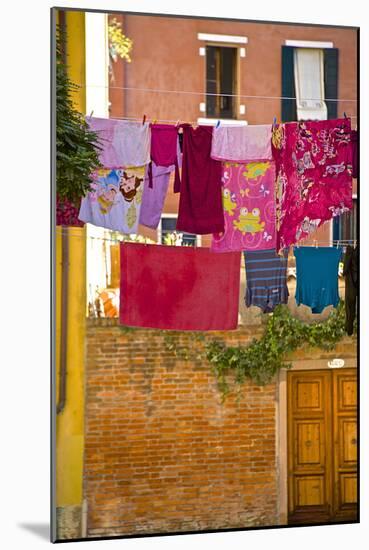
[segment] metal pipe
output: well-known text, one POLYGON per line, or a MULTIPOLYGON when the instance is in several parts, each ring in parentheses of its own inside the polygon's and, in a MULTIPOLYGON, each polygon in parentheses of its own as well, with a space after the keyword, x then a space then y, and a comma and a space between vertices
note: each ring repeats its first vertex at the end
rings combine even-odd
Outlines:
POLYGON ((61 326, 60 349, 59 389, 59 399, 57 405, 57 414, 60 414, 64 410, 66 401, 66 390, 67 368, 67 348, 68 326, 68 295, 69 259, 69 240, 67 227, 63 226, 62 229, 62 270, 61 293, 61 326))

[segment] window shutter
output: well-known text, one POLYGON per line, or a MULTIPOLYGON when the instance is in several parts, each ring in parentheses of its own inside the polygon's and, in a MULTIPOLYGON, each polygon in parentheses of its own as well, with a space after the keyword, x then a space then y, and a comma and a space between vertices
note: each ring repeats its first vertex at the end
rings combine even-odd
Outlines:
MULTIPOLYGON (((282 46, 282 98, 295 98, 296 96, 295 92, 294 71, 294 48, 290 46, 282 46)), ((282 122, 295 121, 297 120, 296 105, 296 99, 282 99, 281 104, 281 116, 282 122)))
MULTIPOLYGON (((338 95, 338 48, 328 48, 324 50, 324 73, 325 95, 325 100, 332 99, 337 99, 338 95)), ((328 113, 328 119, 333 119, 337 118, 337 101, 326 101, 328 113)))

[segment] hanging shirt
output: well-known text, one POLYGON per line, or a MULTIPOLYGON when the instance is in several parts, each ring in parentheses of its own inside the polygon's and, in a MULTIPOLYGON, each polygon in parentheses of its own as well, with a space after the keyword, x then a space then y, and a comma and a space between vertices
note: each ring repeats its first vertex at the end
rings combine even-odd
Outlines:
POLYGON ((287 304, 289 293, 287 285, 287 272, 288 250, 283 251, 283 256, 277 255, 276 250, 272 249, 270 250, 248 251, 244 253, 246 273, 246 285, 245 303, 246 307, 257 306, 265 313, 271 313, 278 304, 287 304))
POLYGON ((126 234, 137 233, 138 223, 142 198, 143 183, 145 166, 140 167, 125 167, 118 169, 109 169, 105 168, 96 171, 93 175, 94 180, 91 186, 91 190, 87 194, 82 200, 79 215, 79 220, 112 230, 121 232, 126 234))
POLYGON ((353 328, 356 315, 358 284, 358 255, 357 248, 354 248, 349 245, 346 249, 344 260, 343 274, 345 278, 345 304, 346 322, 345 327, 348 335, 353 335, 353 328))
POLYGON ((212 158, 218 160, 227 160, 237 162, 247 162, 253 160, 272 160, 271 139, 271 125, 261 125, 247 126, 220 126, 213 130, 211 153, 212 158))
POLYGON ((277 177, 276 184, 276 210, 277 250, 286 247, 308 236, 326 221, 347 211, 352 208, 352 160, 350 119, 296 122, 278 125, 274 128, 272 136, 272 149, 276 164, 277 177))
POLYGON ((139 220, 139 223, 147 227, 154 229, 158 227, 160 221, 169 184, 170 176, 175 166, 170 167, 158 166, 153 162, 152 165, 152 180, 153 184, 150 188, 150 181, 148 173, 149 168, 146 167, 143 191, 142 201, 139 220))
POLYGON ((352 175, 353 179, 358 177, 357 154, 358 136, 358 132, 354 129, 351 133, 352 154, 352 175))
POLYGON ((275 181, 275 165, 273 161, 261 161, 259 162, 240 163, 226 162, 222 163, 223 201, 224 223, 225 227, 224 232, 213 234, 211 250, 215 252, 221 252, 266 249, 276 248, 274 187, 275 181))
POLYGON ((183 124, 183 143, 182 176, 178 216, 176 230, 196 234, 206 234, 224 231, 224 221, 221 186, 222 168, 221 163, 210 157, 212 134, 213 128, 209 126, 198 126, 195 130, 188 124, 183 124))
POLYGON ((172 330, 204 331, 209 330, 231 330, 237 328, 240 278, 240 253, 213 254, 206 248, 136 244, 137 243, 121 243, 120 323, 125 325, 172 330))
POLYGON ((296 277, 297 277, 295 298, 297 305, 303 304, 312 308, 312 313, 321 313, 326 306, 332 305, 336 308, 339 302, 338 279, 338 270, 342 252, 341 248, 331 247, 294 247, 294 253, 296 260, 296 277))
POLYGON ((109 119, 90 117, 86 117, 86 121, 91 130, 97 133, 99 140, 99 160, 104 168, 119 168, 123 166, 142 166, 150 162, 150 145, 151 135, 150 124, 127 120, 109 119))
POLYGON ((174 192, 179 192, 180 186, 180 181, 178 159, 179 148, 178 133, 178 129, 176 126, 165 124, 151 124, 151 160, 148 173, 149 177, 149 187, 153 186, 152 162, 161 167, 168 167, 174 164, 175 170, 174 192))

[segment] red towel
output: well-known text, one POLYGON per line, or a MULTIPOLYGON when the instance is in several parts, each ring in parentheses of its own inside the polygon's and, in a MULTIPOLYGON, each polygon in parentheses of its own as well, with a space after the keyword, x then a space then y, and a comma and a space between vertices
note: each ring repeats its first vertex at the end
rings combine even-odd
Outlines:
POLYGON ((208 330, 231 330, 237 328, 240 278, 240 252, 232 252, 221 254, 211 253, 208 248, 150 245, 131 243, 121 243, 120 323, 126 325, 161 329, 203 331, 208 330))

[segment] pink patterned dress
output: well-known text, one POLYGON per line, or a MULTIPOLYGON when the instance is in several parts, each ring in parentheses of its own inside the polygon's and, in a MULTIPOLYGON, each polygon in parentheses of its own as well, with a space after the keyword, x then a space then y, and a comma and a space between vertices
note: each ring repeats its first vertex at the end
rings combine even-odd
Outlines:
POLYGON ((326 221, 347 211, 352 208, 352 167, 351 126, 350 119, 295 122, 277 125, 272 132, 272 149, 277 171, 276 186, 276 213, 277 249, 279 250, 307 237, 326 221))

